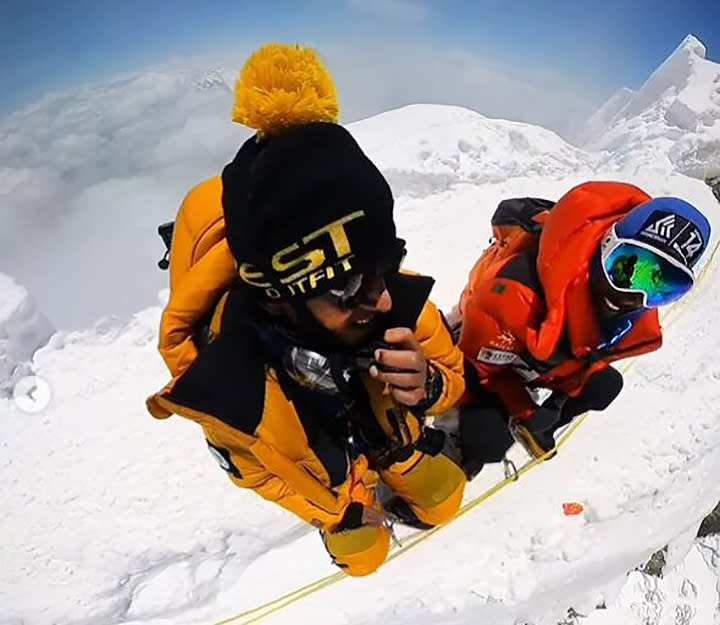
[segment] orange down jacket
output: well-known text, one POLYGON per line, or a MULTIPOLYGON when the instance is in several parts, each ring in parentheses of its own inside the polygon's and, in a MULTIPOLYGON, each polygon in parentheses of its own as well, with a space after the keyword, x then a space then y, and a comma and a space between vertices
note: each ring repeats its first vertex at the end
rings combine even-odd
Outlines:
MULTIPOLYGON (((369 468, 367 456, 349 457, 346 449, 324 431, 324 425, 304 404, 303 397, 292 397, 249 333, 226 330, 224 319, 232 319, 239 290, 232 288, 235 265, 222 234, 221 179, 215 178, 200 185, 187 196, 176 222, 171 259, 171 297, 162 317, 159 349, 174 377, 162 390, 147 399, 150 414, 162 420, 176 413, 201 425, 211 452, 236 486, 252 489, 318 527, 331 531, 341 520, 350 502, 371 503, 378 474, 369 468), (193 327, 211 311, 220 297, 211 325, 211 342, 200 351, 193 340, 193 327), (198 249, 197 239, 204 232, 211 234, 204 239, 205 249, 198 249)), ((438 309, 427 298, 427 277, 400 274, 393 297, 393 309, 415 310, 408 318, 430 366, 442 375, 443 391, 437 402, 426 411, 433 416, 446 412, 464 392, 463 355, 453 341, 438 309)), ((381 383, 365 374, 362 378, 372 415, 386 436, 398 446, 412 445, 421 435, 421 422, 407 409, 395 406, 381 383)))
POLYGON ((651 199, 637 187, 628 184, 605 182, 590 182, 574 188, 558 202, 545 219, 538 250, 521 250, 483 266, 482 272, 473 272, 462 298, 461 309, 463 325, 459 344, 468 362, 474 366, 483 385, 498 394, 511 415, 521 419, 529 418, 535 408, 528 389, 537 387, 560 391, 572 396, 579 395, 589 377, 616 360, 656 350, 661 346, 662 336, 657 309, 649 310, 636 319, 632 330, 613 349, 600 353, 595 349, 602 341, 598 319, 594 309, 590 287, 590 262, 607 230, 633 208, 651 199))

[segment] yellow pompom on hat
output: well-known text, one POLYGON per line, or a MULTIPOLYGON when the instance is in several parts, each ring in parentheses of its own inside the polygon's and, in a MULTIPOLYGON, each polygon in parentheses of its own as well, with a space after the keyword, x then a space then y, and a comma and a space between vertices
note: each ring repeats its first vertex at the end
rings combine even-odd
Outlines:
POLYGON ((315 122, 337 123, 339 110, 336 92, 331 76, 314 50, 297 45, 269 44, 261 47, 246 62, 236 83, 232 119, 257 131, 260 138, 279 133, 288 128, 315 122))

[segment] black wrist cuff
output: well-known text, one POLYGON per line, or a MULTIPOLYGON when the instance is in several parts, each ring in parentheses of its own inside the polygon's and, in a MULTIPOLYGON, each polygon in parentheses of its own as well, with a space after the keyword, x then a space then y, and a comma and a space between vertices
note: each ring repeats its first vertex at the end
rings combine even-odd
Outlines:
POLYGON ((360 528, 362 525, 362 519, 364 507, 360 502, 351 502, 347 507, 340 523, 336 527, 334 531, 340 531, 356 529, 360 528))
POLYGON ((446 434, 443 430, 428 427, 424 427, 421 436, 414 446, 417 450, 431 456, 436 456, 441 452, 445 444, 446 434))
POLYGON ((429 374, 426 383, 426 398, 411 408, 411 412, 417 416, 423 416, 426 411, 436 404, 442 395, 444 384, 443 376, 440 372, 429 367, 429 374))

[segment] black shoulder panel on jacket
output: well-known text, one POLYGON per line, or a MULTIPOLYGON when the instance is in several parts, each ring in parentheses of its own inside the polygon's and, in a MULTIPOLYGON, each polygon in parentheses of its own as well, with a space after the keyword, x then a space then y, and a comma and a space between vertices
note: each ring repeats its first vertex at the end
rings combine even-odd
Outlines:
MULTIPOLYGON (((252 435, 261 421, 265 398, 265 365, 261 347, 251 326, 246 323, 239 323, 224 331, 214 340, 207 344, 186 372, 178 379, 167 398, 182 406, 208 414, 219 419, 233 428, 252 435)), ((228 299, 224 315, 241 315, 242 311, 233 291, 228 299)))
POLYGON ((497 278, 515 281, 529 288, 540 295, 544 299, 541 285, 536 265, 536 257, 534 253, 530 252, 526 252, 519 255, 512 260, 497 274, 497 278))

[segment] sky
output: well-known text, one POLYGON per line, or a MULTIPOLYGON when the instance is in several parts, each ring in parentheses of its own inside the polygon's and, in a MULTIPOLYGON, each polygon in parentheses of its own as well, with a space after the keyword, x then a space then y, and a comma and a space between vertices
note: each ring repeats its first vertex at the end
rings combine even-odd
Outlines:
POLYGON ((238 0, 130 0, 110 2, 99 0, 1 0, 0 5, 0 83, 5 87, 0 93, 0 117, 48 93, 178 57, 239 49, 266 41, 295 41, 340 46, 360 58, 368 52, 398 54, 398 45, 429 54, 459 51, 500 67, 508 76, 547 76, 551 89, 555 80, 571 87, 586 100, 586 109, 601 102, 619 86, 637 87, 689 32, 696 35, 708 46, 710 58, 720 58, 720 2, 709 0, 627 2, 622 0, 589 1, 581 0, 471 0, 278 0, 263 3, 238 0))
MULTIPOLYGON (((99 0, 0 0, 0 213, 0 272, 13 277, 33 294, 41 310, 57 328, 84 328, 106 314, 126 317, 155 302, 158 291, 166 286, 167 274, 154 269, 162 251, 156 225, 173 219, 188 188, 220 171, 251 131, 231 122, 232 89, 241 65, 259 44, 274 41, 308 43, 318 50, 337 84, 342 122, 350 122, 413 103, 447 104, 465 107, 489 117, 537 124, 575 142, 584 121, 621 85, 638 88, 689 33, 694 33, 707 45, 710 58, 720 59, 720 6, 664 4, 662 0, 629 9, 616 0, 604 0, 601 10, 589 3, 554 0, 543 2, 490 0, 429 2, 421 0, 305 0, 253 3, 236 0, 103 2, 99 0)), ((422 142, 437 134, 432 157, 417 145, 409 152, 446 163, 467 159, 467 141, 453 139, 453 113, 434 110, 418 129, 405 129, 396 121, 391 126, 396 136, 377 135, 380 145, 396 145, 406 133, 422 142)), ((518 155, 535 149, 523 141, 540 130, 528 127, 513 138, 497 132, 496 126, 476 118, 462 133, 480 128, 479 147, 513 140, 518 155)), ((493 171, 478 146, 479 174, 493 171)), ((553 135, 554 154, 572 149, 553 135)), ((394 183, 416 184, 412 177, 394 183)))

